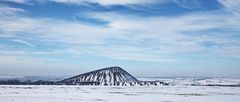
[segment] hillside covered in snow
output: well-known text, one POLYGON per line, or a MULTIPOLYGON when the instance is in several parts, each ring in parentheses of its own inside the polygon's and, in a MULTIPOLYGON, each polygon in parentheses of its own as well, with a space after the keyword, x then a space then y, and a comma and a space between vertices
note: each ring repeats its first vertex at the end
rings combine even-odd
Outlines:
POLYGON ((94 85, 111 86, 130 86, 141 85, 139 86, 148 85, 166 85, 168 84, 160 81, 140 81, 126 71, 119 67, 107 67, 109 68, 105 68, 89 72, 72 77, 65 79, 57 83, 61 84, 65 84, 82 85, 94 85))

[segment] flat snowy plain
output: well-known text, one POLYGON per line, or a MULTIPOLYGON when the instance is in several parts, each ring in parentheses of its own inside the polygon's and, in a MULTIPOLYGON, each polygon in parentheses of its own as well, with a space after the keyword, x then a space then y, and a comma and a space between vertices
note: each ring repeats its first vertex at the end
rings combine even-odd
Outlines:
POLYGON ((25 85, 21 86, 17 85, 0 85, 0 102, 240 102, 240 87, 235 87, 201 86, 148 86, 142 87, 138 86, 130 87, 122 87, 100 86, 59 86, 33 86, 25 85))
POLYGON ((115 86, 117 87, 111 86, 78 86, 56 85, 0 85, 0 102, 240 102, 240 87, 231 87, 209 86, 188 86, 193 83, 203 84, 201 85, 210 84, 234 85, 240 83, 240 79, 207 79, 196 81, 189 79, 188 80, 184 79, 158 79, 160 80, 164 80, 172 84, 172 86, 115 86))

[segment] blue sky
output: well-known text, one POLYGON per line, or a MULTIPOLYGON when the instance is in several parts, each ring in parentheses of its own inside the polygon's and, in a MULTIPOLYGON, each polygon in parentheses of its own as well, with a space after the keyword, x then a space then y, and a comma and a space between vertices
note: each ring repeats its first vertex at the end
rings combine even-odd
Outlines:
POLYGON ((240 2, 237 0, 0 0, 0 74, 27 75, 47 75, 56 76, 67 75, 73 75, 100 68, 112 66, 120 66, 136 76, 159 76, 163 77, 176 76, 194 76, 196 72, 199 76, 222 77, 240 77, 240 2))

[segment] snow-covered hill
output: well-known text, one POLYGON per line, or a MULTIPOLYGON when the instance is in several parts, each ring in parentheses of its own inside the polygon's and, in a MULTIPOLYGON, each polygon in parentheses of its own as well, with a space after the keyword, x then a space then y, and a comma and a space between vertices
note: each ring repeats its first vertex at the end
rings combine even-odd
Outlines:
POLYGON ((110 68, 105 68, 89 72, 72 77, 64 80, 59 83, 76 84, 85 85, 85 84, 106 85, 118 85, 123 83, 134 82, 138 81, 137 79, 121 68, 119 67, 108 67, 110 68))
POLYGON ((126 71, 119 67, 108 67, 110 68, 105 68, 89 72, 82 74, 66 79, 59 82, 57 83, 62 84, 66 84, 83 85, 96 85, 113 86, 134 86, 139 85, 137 86, 150 85, 166 85, 168 84, 160 81, 140 81, 134 77, 126 71))

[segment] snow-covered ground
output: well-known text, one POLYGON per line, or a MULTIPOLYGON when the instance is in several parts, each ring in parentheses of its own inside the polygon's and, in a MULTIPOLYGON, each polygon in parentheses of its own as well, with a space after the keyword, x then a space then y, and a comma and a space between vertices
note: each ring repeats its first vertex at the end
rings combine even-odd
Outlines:
POLYGON ((143 80, 143 81, 147 80, 151 80, 152 81, 157 80, 161 81, 166 82, 173 86, 189 86, 194 84, 197 85, 201 86, 201 85, 205 86, 203 85, 236 85, 240 86, 240 79, 236 78, 196 78, 188 77, 190 78, 185 77, 187 78, 138 78, 139 80, 143 80))
POLYGON ((107 86, 75 86, 53 85, 54 86, 49 85, 44 86, 16 85, 0 85, 0 102, 240 102, 240 87, 230 87, 208 86, 145 86, 139 87, 141 86, 127 87, 121 86, 117 87, 107 86))

